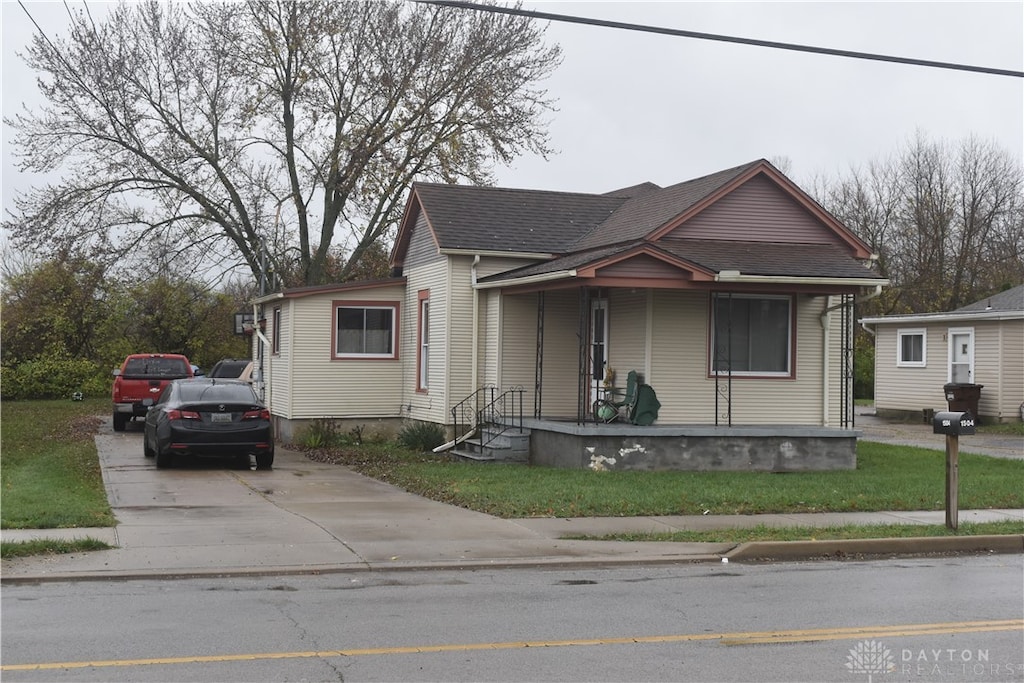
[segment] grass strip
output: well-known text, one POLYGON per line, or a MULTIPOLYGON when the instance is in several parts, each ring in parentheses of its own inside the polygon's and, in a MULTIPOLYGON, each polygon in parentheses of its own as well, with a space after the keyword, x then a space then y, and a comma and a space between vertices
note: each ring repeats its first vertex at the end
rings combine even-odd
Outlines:
POLYGON ((0 542, 0 558, 6 559, 31 556, 44 555, 70 554, 80 552, 110 549, 114 547, 102 541, 91 538, 69 540, 37 539, 26 541, 0 542))
POLYGON ((1024 535, 1024 522, 1010 521, 967 523, 959 524, 956 532, 941 525, 883 524, 866 526, 849 524, 824 527, 811 527, 801 526, 779 527, 760 525, 748 528, 733 528, 713 530, 662 532, 655 533, 631 532, 602 535, 568 535, 560 537, 569 540, 625 541, 646 542, 690 542, 739 543, 761 541, 790 541, 928 537, 1002 535, 1024 535))

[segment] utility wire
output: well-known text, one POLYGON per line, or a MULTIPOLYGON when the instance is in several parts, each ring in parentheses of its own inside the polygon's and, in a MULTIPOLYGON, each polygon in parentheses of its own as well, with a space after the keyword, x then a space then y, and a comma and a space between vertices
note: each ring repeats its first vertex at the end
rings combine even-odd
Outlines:
POLYGON ((835 56, 956 70, 1020 78, 1024 77, 1024 71, 1020 71, 877 54, 746 38, 644 25, 505 7, 479 4, 460 0, 412 0, 418 3, 527 17, 545 20, 588 25, 716 41, 835 56))

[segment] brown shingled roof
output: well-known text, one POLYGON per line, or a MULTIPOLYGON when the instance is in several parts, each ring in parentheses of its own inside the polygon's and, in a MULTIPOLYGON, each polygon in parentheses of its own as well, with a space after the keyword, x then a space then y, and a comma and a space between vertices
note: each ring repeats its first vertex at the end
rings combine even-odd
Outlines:
POLYGON ((581 236, 606 219, 627 198, 587 194, 420 183, 415 183, 414 188, 441 249, 451 249, 545 253, 564 253, 581 236))

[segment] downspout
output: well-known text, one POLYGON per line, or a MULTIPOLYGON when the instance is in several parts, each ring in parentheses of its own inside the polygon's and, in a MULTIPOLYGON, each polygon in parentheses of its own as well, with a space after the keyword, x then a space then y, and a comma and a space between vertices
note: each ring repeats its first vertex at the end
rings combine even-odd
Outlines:
MULTIPOLYGON (((822 426, 829 427, 829 411, 830 407, 829 394, 830 389, 829 374, 830 367, 829 360, 829 349, 831 312, 843 306, 842 302, 831 306, 827 305, 832 296, 826 299, 826 307, 820 316, 820 320, 823 330, 823 357, 822 361, 823 377, 823 385, 822 407, 823 411, 822 426)), ((854 305, 865 302, 880 295, 882 290, 882 285, 876 285, 872 292, 861 297, 855 298, 854 305)))
POLYGON ((479 314, 479 292, 476 287, 477 281, 477 267, 481 259, 480 255, 476 254, 472 263, 471 268, 472 306, 472 318, 471 381, 470 391, 474 393, 479 385, 478 380, 478 368, 479 314))

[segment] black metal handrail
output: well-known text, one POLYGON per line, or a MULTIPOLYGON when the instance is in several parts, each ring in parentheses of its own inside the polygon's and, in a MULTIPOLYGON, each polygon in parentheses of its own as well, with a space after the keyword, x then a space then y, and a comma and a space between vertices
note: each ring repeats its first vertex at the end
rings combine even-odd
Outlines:
POLYGON ((494 385, 485 385, 452 407, 451 412, 456 441, 465 436, 472 430, 485 424, 502 427, 498 429, 489 429, 486 439, 482 437, 481 446, 489 443, 512 427, 517 427, 521 432, 523 425, 523 410, 522 406, 524 390, 522 386, 513 387, 499 393, 500 389, 494 385))

